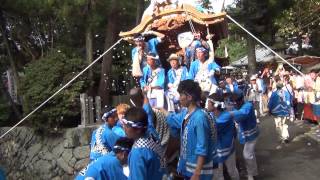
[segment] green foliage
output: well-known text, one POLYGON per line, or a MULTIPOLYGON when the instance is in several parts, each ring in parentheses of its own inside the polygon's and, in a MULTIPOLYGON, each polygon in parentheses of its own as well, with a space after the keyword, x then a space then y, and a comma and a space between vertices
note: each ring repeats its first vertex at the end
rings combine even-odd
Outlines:
POLYGON ((215 52, 218 57, 224 57, 225 55, 225 46, 227 47, 228 51, 228 55, 231 62, 234 61, 238 60, 243 57, 246 56, 247 51, 246 50, 246 41, 243 39, 239 37, 240 38, 236 38, 235 36, 230 36, 230 37, 219 41, 219 45, 215 52))
MULTIPOLYGON (((26 114, 34 109, 75 76, 78 72, 84 68, 84 61, 77 57, 71 57, 61 53, 58 49, 53 49, 43 58, 29 64, 25 69, 25 76, 23 79, 21 90, 23 95, 24 103, 23 101, 24 113, 26 114)), ((62 122, 70 124, 74 124, 76 122, 64 122, 67 121, 71 121, 80 114, 80 109, 78 101, 80 93, 85 89, 87 84, 85 75, 81 75, 83 76, 80 78, 64 90, 41 109, 32 116, 32 126, 40 129, 56 127, 60 125, 62 122)))
POLYGON ((10 107, 7 102, 1 94, 0 97, 0 113, 1 111, 0 116, 0 124, 2 124, 2 123, 7 121, 9 118, 11 111, 10 107))
MULTIPOLYGON (((227 9, 228 14, 230 15, 247 28, 248 30, 268 44, 274 44, 274 37, 276 29, 274 22, 275 18, 279 17, 283 11, 291 6, 293 0, 269 0, 265 1, 255 0, 238 0, 236 8, 231 8, 227 9)), ((244 35, 246 34, 242 31, 236 30, 244 35)), ((238 27, 233 28, 237 29, 238 27)))
POLYGON ((307 30, 314 29, 310 27, 316 27, 313 25, 318 25, 319 21, 319 17, 318 15, 319 11, 320 1, 316 0, 291 0, 293 1, 293 5, 289 8, 286 10, 281 12, 281 16, 280 17, 276 19, 275 24, 280 27, 278 33, 280 36, 284 36, 288 38, 300 33, 301 35, 309 31, 307 30))
POLYGON ((310 55, 319 56, 319 52, 320 50, 319 46, 320 42, 319 36, 320 26, 320 19, 318 15, 320 11, 319 7, 320 7, 320 0, 292 0, 293 4, 286 10, 281 12, 281 16, 278 17, 275 21, 275 25, 278 27, 277 36, 282 38, 285 42, 289 44, 294 41, 301 45, 302 43, 302 37, 306 36, 310 38, 313 48, 307 50, 303 49, 298 52, 299 55, 307 54, 310 55))

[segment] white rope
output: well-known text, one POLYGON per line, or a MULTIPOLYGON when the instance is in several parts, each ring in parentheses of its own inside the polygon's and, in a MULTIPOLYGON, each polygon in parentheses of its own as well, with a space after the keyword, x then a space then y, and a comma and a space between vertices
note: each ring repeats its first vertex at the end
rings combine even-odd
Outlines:
POLYGON ((14 129, 25 120, 30 116, 33 114, 43 106, 49 101, 63 90, 69 85, 86 71, 97 62, 106 54, 113 48, 123 40, 122 38, 121 38, 107 50, 96 59, 84 69, 72 79, 61 88, 57 91, 41 104, 26 116, 22 119, 15 125, 2 135, 1 135, 0 139, 1 139, 10 132, 14 129))
POLYGON ((227 14, 226 16, 237 25, 247 33, 260 43, 266 48, 269 50, 279 58, 291 67, 296 71, 303 76, 304 76, 304 74, 291 64, 277 53, 264 43, 251 33, 235 20, 227 14))

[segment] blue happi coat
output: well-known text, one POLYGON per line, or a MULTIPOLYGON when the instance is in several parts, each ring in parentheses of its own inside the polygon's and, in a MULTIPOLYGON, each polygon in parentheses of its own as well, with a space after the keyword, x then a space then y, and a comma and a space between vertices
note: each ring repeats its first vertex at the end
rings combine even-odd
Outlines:
MULTIPOLYGON (((213 155, 214 157, 215 162, 219 163, 223 163, 234 151, 234 140, 236 136, 236 131, 234 121, 233 121, 231 113, 226 111, 222 111, 218 117, 215 117, 211 118, 214 119, 217 131, 217 137, 216 150, 213 155)), ((210 114, 213 115, 213 113, 210 114)))
POLYGON ((0 169, 0 180, 5 180, 6 178, 5 179, 5 174, 1 168, 0 169))
POLYGON ((238 123, 238 137, 241 144, 245 144, 247 142, 255 140, 258 136, 259 134, 259 130, 257 124, 254 108, 252 103, 250 102, 245 102, 241 107, 239 110, 233 111, 234 120, 238 123))
POLYGON ((233 86, 233 92, 232 92, 229 84, 226 84, 226 88, 225 86, 226 89, 227 94, 228 93, 232 93, 239 90, 238 83, 234 81, 232 84, 233 86))
POLYGON ((90 159, 93 160, 94 160, 102 156, 103 155, 107 154, 112 151, 112 148, 118 139, 120 137, 114 133, 109 125, 107 123, 102 125, 98 128, 99 129, 94 130, 92 135, 91 142, 90 159))
POLYGON ((108 154, 103 156, 96 160, 91 162, 85 169, 81 170, 77 177, 76 176, 75 180, 85 180, 91 178, 95 180, 127 180, 128 178, 124 175, 122 166, 114 153, 115 152, 112 152, 108 154))
POLYGON ((153 137, 151 134, 147 133, 148 134, 143 137, 142 137, 135 141, 128 158, 129 166, 130 171, 129 180, 151 180, 149 179, 156 180, 162 180, 162 178, 164 171, 163 166, 164 168, 164 163, 163 159, 164 155, 164 150, 157 138, 153 137))
POLYGON ((291 97, 290 93, 287 90, 281 89, 279 90, 273 91, 268 104, 269 111, 270 111, 272 115, 282 117, 286 117, 290 116, 291 101, 291 97))
POLYGON ((151 106, 149 106, 151 105, 147 103, 143 105, 143 108, 146 113, 147 113, 148 119, 148 133, 152 134, 153 136, 154 137, 159 138, 159 136, 155 129, 156 128, 154 124, 155 118, 154 120, 155 116, 151 106))
MULTIPOLYGON (((200 60, 196 60, 192 62, 190 67, 189 74, 189 78, 194 80, 196 76, 199 71, 200 63, 201 63, 200 60)), ((214 61, 212 61, 212 62, 208 64, 207 69, 208 67, 208 72, 210 72, 210 73, 214 71, 220 71, 221 67, 214 61)), ((217 81, 213 74, 207 77, 211 78, 210 79, 211 83, 217 85, 217 81)))
POLYGON ((124 132, 123 126, 119 120, 116 125, 112 128, 112 132, 113 132, 120 137, 126 137, 125 130, 124 132))
POLYGON ((164 69, 159 67, 156 69, 157 73, 156 76, 152 76, 152 71, 150 67, 148 66, 147 66, 143 68, 143 76, 140 80, 141 89, 142 88, 149 84, 150 79, 156 78, 156 82, 155 85, 160 87, 164 89, 165 87, 165 71, 164 69))
POLYGON ((172 113, 167 117, 167 121, 170 128, 176 129, 180 129, 180 140, 181 144, 179 161, 177 171, 184 176, 190 178, 193 174, 196 168, 198 156, 205 156, 205 162, 203 168, 201 172, 201 179, 212 179, 213 173, 213 160, 212 153, 214 150, 214 138, 215 134, 214 129, 214 124, 209 118, 207 113, 200 108, 196 108, 189 117, 187 124, 183 128, 183 123, 188 111, 187 109, 183 109, 180 113, 172 113))
POLYGON ((257 81, 258 89, 263 93, 265 93, 267 91, 267 87, 264 81, 262 80, 264 79, 259 78, 255 81, 257 81))
POLYGON ((194 61, 196 58, 196 50, 197 48, 202 46, 202 45, 201 41, 197 40, 194 40, 189 46, 185 48, 185 54, 186 64, 188 68, 190 67, 190 63, 194 61))
POLYGON ((171 68, 168 72, 167 75, 168 79, 168 83, 175 84, 177 84, 177 86, 180 82, 181 81, 188 79, 188 71, 186 67, 185 66, 181 66, 179 69, 181 68, 182 70, 181 79, 177 79, 176 73, 174 69, 171 68))
MULTIPOLYGON (((151 52, 157 54, 158 54, 157 50, 157 46, 161 41, 161 39, 159 38, 154 38, 150 39, 147 43, 146 41, 145 53, 147 53, 151 52)), ((132 49, 131 53, 132 61, 138 52, 139 54, 138 48, 136 47, 132 49)), ((143 69, 146 65, 147 67, 146 56, 142 56, 145 58, 143 59, 142 60, 142 61, 140 65, 140 68, 143 69)), ((161 65, 160 61, 157 61, 157 64, 160 65, 161 65)))

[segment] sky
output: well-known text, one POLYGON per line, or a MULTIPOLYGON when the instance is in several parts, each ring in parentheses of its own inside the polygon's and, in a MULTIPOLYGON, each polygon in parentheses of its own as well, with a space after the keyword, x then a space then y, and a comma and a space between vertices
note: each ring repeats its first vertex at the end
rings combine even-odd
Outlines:
MULTIPOLYGON (((214 13, 215 11, 216 13, 221 12, 222 7, 224 0, 210 0, 210 1, 213 6, 214 13)), ((226 6, 230 5, 235 1, 233 0, 225 0, 225 1, 224 7, 228 7, 226 6)))
POLYGON ((225 0, 225 4, 226 6, 231 4, 235 1, 233 0, 225 0))

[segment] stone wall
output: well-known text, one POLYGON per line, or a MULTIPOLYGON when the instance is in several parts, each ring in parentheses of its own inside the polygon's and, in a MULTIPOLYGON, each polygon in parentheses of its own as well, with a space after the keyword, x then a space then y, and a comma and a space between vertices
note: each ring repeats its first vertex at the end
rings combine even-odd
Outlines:
MULTIPOLYGON (((37 135, 31 128, 23 127, 18 127, 12 132, 8 134, 5 138, 0 140, 0 168, 4 170, 8 179, 18 180, 21 179, 51 179, 56 180, 73 179, 76 174, 89 163, 89 154, 90 148, 89 144, 91 139, 91 133, 97 127, 76 128, 66 129, 58 133, 42 136, 37 135)), ((0 128, 0 134, 2 134, 9 128, 0 128)))

